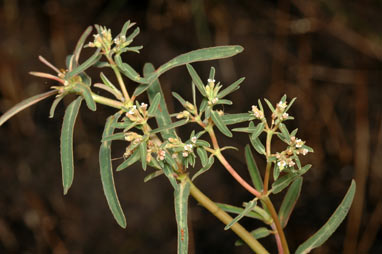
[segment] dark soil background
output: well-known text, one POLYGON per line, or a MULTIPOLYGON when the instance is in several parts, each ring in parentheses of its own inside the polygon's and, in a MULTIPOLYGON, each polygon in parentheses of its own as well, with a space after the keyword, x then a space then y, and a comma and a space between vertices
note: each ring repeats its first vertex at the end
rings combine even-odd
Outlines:
MULTIPOLYGON (((58 0, 37 1, 3 0, 0 4, 0 115, 22 99, 48 90, 53 83, 29 75, 28 71, 49 71, 36 57, 42 55, 57 66, 64 67, 65 57, 74 49, 76 41, 87 26, 94 24, 106 25, 117 35, 126 19, 136 22, 142 30, 133 45, 145 45, 140 54, 126 54, 125 59, 139 71, 148 60, 157 66, 180 54, 194 49, 216 45, 237 44, 246 47, 244 52, 230 59, 194 64, 200 75, 207 80, 210 65, 217 67, 217 79, 226 85, 243 76, 247 77, 240 90, 231 95, 234 105, 224 109, 229 113, 246 112, 260 98, 267 97, 275 104, 283 94, 298 98, 290 113, 297 119, 289 124, 290 128, 299 127, 299 135, 316 151, 304 159, 314 165, 305 178, 302 194, 286 230, 291 251, 324 224, 341 200, 353 177, 357 182, 357 195, 351 211, 345 222, 323 246, 311 253, 382 253, 382 131, 381 118, 382 2, 377 0, 359 1, 319 0, 315 1, 284 0, 276 1, 176 1, 172 0, 150 1, 94 0, 90 1, 58 0)), ((143 179, 146 174, 137 166, 115 174, 118 192, 129 223, 126 230, 119 228, 108 209, 99 177, 98 152, 104 121, 113 111, 100 105, 97 114, 82 107, 75 131, 75 180, 67 196, 62 195, 59 137, 64 109, 63 105, 58 106, 54 120, 47 117, 52 99, 48 99, 19 114, 0 128, 0 253, 176 253, 176 230, 171 187, 164 176, 144 184, 143 179)), ((235 233, 223 230, 224 226, 190 197, 191 253, 250 253, 248 246, 234 247, 235 233)), ((238 205, 251 199, 251 195, 238 185, 220 165, 216 166, 196 180, 196 185, 215 201, 238 205)), ((181 108, 172 102, 169 91, 174 90, 191 100, 190 78, 184 67, 172 70, 161 78, 172 113, 181 108)), ((222 144, 238 146, 239 152, 227 152, 227 156, 242 176, 248 177, 243 158, 243 147, 249 142, 245 134, 234 139, 221 138, 222 144)), ((275 254, 273 237, 261 241, 275 254)), ((242 220, 249 230, 261 224, 250 220, 242 220)), ((121 155, 123 146, 114 145, 115 158, 121 155)), ((97 72, 91 72, 94 81, 100 81, 97 72)), ((182 129, 181 135, 188 136, 191 129, 182 129)), ((257 156, 259 166, 264 166, 264 160, 257 156)), ((281 198, 274 197, 277 208, 281 198)), ((91 54, 92 50, 85 50, 83 56, 91 54)), ((72 98, 68 97, 63 103, 68 105, 72 98)))

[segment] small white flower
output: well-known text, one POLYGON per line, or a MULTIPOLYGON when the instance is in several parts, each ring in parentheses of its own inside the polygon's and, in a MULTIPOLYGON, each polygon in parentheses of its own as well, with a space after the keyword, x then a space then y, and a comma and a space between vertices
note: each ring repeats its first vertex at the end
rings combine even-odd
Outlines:
POLYGON ((289 117, 289 114, 287 113, 283 113, 282 115, 282 119, 285 120, 289 117))
POLYGON ((262 111, 257 108, 259 107, 252 105, 252 111, 254 116, 258 119, 263 119, 264 117, 264 115, 262 111))
POLYGON ((208 79, 209 84, 210 83, 214 83, 215 81, 215 79, 208 79))
POLYGON ((193 145, 191 144, 187 144, 184 146, 184 150, 187 151, 192 151, 192 149, 193 145))
POLYGON ((148 105, 147 104, 142 102, 140 106, 142 108, 146 109, 148 105))
POLYGON ((292 160, 291 159, 288 163, 289 168, 290 167, 293 167, 295 164, 296 163, 292 160))
POLYGON ((174 155, 173 153, 171 157, 174 159, 178 158, 177 157, 177 153, 174 153, 174 155))
POLYGON ((189 155, 188 152, 184 152, 182 153, 183 157, 187 157, 189 155))
POLYGON ((218 102, 218 98, 214 98, 211 100, 212 104, 216 104, 218 102))
POLYGON ((194 136, 191 138, 191 142, 195 144, 197 140, 196 136, 194 136))
POLYGON ((304 143, 301 139, 297 139, 296 142, 296 146, 297 148, 301 148, 302 147, 304 143))
POLYGON ((308 149, 305 148, 304 149, 303 148, 301 152, 304 156, 309 152, 308 149))
POLYGON ((164 150, 159 150, 158 153, 157 159, 161 160, 162 162, 165 158, 165 154, 166 154, 164 150))
POLYGON ((277 164, 280 170, 283 170, 287 164, 286 163, 284 160, 282 160, 277 163, 277 164))
POLYGON ((284 102, 280 101, 277 105, 277 107, 281 109, 282 110, 284 110, 287 106, 286 102, 284 102))

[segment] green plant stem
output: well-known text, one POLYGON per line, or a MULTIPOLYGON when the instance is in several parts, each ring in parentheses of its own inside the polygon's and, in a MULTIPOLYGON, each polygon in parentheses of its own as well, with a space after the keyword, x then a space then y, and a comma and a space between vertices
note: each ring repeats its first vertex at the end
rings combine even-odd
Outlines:
POLYGON ((263 194, 265 194, 265 196, 268 192, 268 188, 269 184, 270 174, 271 162, 269 162, 269 158, 271 155, 271 143, 273 132, 273 130, 269 130, 268 128, 267 132, 266 145, 266 156, 267 162, 264 179, 264 183, 263 194))
MULTIPOLYGON (((193 184, 189 178, 186 179, 190 182, 190 194, 204 207, 209 211, 216 217, 226 225, 230 223, 234 219, 221 209, 211 200, 205 195, 193 184)), ((243 227, 238 223, 235 223, 230 229, 238 235, 255 253, 262 254, 267 254, 269 253, 250 233, 243 227)))
POLYGON ((94 93, 92 93, 92 96, 95 102, 115 108, 120 109, 122 109, 121 108, 123 105, 124 104, 120 102, 109 98, 98 95, 94 93))
POLYGON ((263 196, 262 199, 266 205, 270 213, 275 225, 277 232, 277 233, 280 238, 281 243, 282 247, 281 253, 279 249, 279 254, 285 254, 289 254, 289 248, 286 240, 285 235, 282 228, 278 215, 271 201, 268 196, 263 196))
POLYGON ((267 162, 264 178, 264 182, 263 195, 266 195, 268 192, 269 181, 270 175, 271 162, 267 162))
POLYGON ((111 66, 116 76, 117 80, 119 84, 123 94, 126 101, 129 101, 130 99, 129 95, 127 91, 126 87, 120 72, 115 64, 111 64, 111 66))

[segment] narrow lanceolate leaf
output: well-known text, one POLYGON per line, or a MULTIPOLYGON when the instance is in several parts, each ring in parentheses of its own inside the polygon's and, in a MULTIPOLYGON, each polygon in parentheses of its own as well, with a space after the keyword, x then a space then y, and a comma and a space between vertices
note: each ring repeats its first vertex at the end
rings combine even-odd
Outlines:
POLYGON ((256 138, 263 132, 264 128, 264 122, 260 122, 255 128, 253 132, 252 131, 251 139, 255 139, 256 138))
POLYGON ((232 137, 232 133, 230 131, 224 123, 221 117, 216 111, 212 111, 211 114, 212 119, 218 129, 225 135, 229 137, 232 137))
MULTIPOLYGON (((103 187, 104 193, 106 197, 108 205, 115 219, 120 226, 124 228, 126 227, 126 219, 120 204, 116 191, 113 175, 111 156, 111 141, 104 141, 101 145, 99 153, 99 158, 101 178, 102 183, 103 187)), ((112 135, 114 130, 112 124, 118 120, 120 113, 115 114, 115 115, 108 117, 103 134, 103 138, 107 137, 112 135)))
POLYGON ((201 161, 202 166, 204 167, 208 162, 208 156, 206 150, 202 148, 198 147, 197 149, 197 153, 201 161))
POLYGON ((92 30, 92 26, 89 26, 83 33, 77 43, 75 49, 73 53, 73 55, 70 59, 69 67, 69 71, 78 66, 78 64, 80 53, 82 49, 86 39, 88 37, 92 30))
POLYGON ((91 91, 89 87, 81 83, 77 83, 73 88, 73 92, 80 94, 85 100, 87 106, 90 110, 95 111, 96 111, 96 104, 91 94, 91 91))
POLYGON ((275 110, 272 104, 268 99, 264 98, 265 101, 271 111, 274 112, 275 110))
POLYGON ((190 181, 184 180, 179 184, 179 188, 175 189, 174 193, 175 209, 178 233, 178 239, 177 254, 188 254, 188 226, 187 222, 188 206, 188 198, 190 194, 190 181))
POLYGON ((141 158, 140 154, 140 150, 138 149, 136 149, 128 158, 117 167, 116 171, 120 171, 132 165, 136 162, 141 158))
POLYGON ((290 186, 282 202, 279 212, 279 216, 280 222, 283 228, 285 228, 287 224, 291 214, 299 197, 301 190, 303 179, 302 177, 298 177, 290 186))
POLYGON ((73 133, 75 121, 77 117, 82 100, 82 97, 79 97, 71 103, 67 108, 65 112, 61 133, 60 144, 61 155, 62 175, 63 186, 64 190, 64 194, 68 194, 67 193, 73 182, 74 171, 73 154, 73 133))
POLYGON ((103 83, 107 86, 111 88, 114 92, 114 93, 118 95, 118 97, 122 98, 122 94, 119 89, 115 87, 113 83, 101 72, 100 75, 100 77, 103 83))
POLYGON ((250 139, 251 143, 255 149, 259 154, 264 154, 264 155, 266 154, 264 145, 263 145, 258 137, 254 138, 252 138, 252 134, 250 139))
POLYGON ((291 182, 295 180, 298 176, 298 175, 292 173, 288 173, 288 174, 281 177, 274 182, 273 181, 272 188, 272 193, 276 194, 282 191, 283 190, 287 187, 288 187, 291 182))
POLYGON ((125 76, 134 81, 140 83, 145 83, 141 81, 143 80, 143 79, 138 72, 137 72, 128 64, 123 62, 120 55, 118 53, 114 58, 116 63, 118 67, 125 76))
POLYGON ((195 50, 178 56, 174 58, 168 62, 162 65, 158 68, 156 72, 158 76, 169 70, 178 66, 201 61, 206 61, 231 57, 243 51, 243 46, 233 45, 231 46, 220 46, 201 49, 195 50))
POLYGON ((147 145, 145 141, 142 141, 139 146, 140 157, 141 159, 142 168, 145 172, 146 171, 147 165, 146 157, 147 155, 147 145))
MULTIPOLYGON (((225 211, 229 213, 237 214, 241 214, 243 212, 244 208, 234 206, 227 204, 219 203, 215 203, 218 207, 224 211, 225 211)), ((263 220, 263 217, 259 214, 253 211, 250 211, 244 216, 260 220, 263 220)))
POLYGON ((185 106, 186 105, 186 101, 177 93, 176 92, 172 92, 172 95, 183 105, 181 106, 185 106))
POLYGON ((98 48, 94 54, 84 62, 82 64, 77 67, 73 68, 73 70, 67 73, 65 77, 66 80, 68 80, 77 75, 83 72, 98 62, 101 57, 100 50, 102 49, 98 48))
POLYGON ((246 145, 245 148, 245 157, 249 173, 253 184, 257 190, 261 192, 263 189, 263 183, 260 172, 259 171, 249 145, 246 145))
MULTIPOLYGON (((260 227, 250 232, 252 236, 256 239, 259 239, 264 238, 268 236, 272 233, 272 231, 265 227, 260 227)), ((244 245, 244 242, 242 240, 238 240, 235 242, 235 246, 240 246, 244 245)))
POLYGON ((225 226, 224 230, 228 230, 230 227, 236 223, 243 217, 253 209, 257 204, 257 199, 254 199, 247 203, 244 210, 237 216, 227 225, 225 226))
POLYGON ((170 124, 169 125, 160 127, 151 131, 151 134, 160 133, 158 132, 167 131, 184 125, 189 121, 186 119, 184 119, 170 124))
MULTIPOLYGON (((164 164, 163 171, 163 172, 165 175, 169 180, 174 189, 175 190, 179 188, 179 186, 176 179, 175 180, 174 172, 168 164, 164 164)), ((167 155, 166 156, 167 158, 167 155)))
MULTIPOLYGON (((147 91, 148 96, 149 98, 150 104, 154 104, 154 99, 158 93, 160 94, 160 98, 158 106, 158 109, 154 115, 157 123, 158 127, 161 127, 166 126, 172 123, 171 118, 168 111, 167 106, 163 92, 160 85, 159 80, 155 80, 155 82, 151 85, 147 91)), ((176 136, 175 131, 174 129, 166 129, 161 132, 161 135, 163 139, 167 139, 170 137, 174 137, 176 136)), ((145 76, 149 75, 155 71, 154 66, 150 63, 145 63, 143 71, 145 76)))
POLYGON ((204 84, 199 76, 193 67, 189 64, 186 65, 186 66, 189 73, 192 79, 194 86, 195 84, 197 88, 201 94, 205 97, 207 96, 205 89, 204 84))
POLYGON ((240 88, 239 84, 240 85, 243 82, 245 78, 243 77, 241 78, 226 88, 222 90, 222 91, 217 94, 217 96, 219 99, 224 97, 240 88))
POLYGON ((54 117, 54 113, 56 108, 59 103, 63 98, 64 96, 61 95, 57 97, 56 98, 53 102, 50 109, 49 118, 53 118, 54 117))
MULTIPOLYGON (((124 132, 119 132, 121 133, 116 133, 109 136, 105 137, 102 138, 101 142, 108 141, 121 140, 125 140, 125 136, 124 132)), ((115 128, 115 126, 111 126, 114 128, 115 128)))
POLYGON ((33 96, 29 98, 18 103, 6 112, 0 117, 0 126, 13 116, 26 108, 39 102, 55 94, 57 94, 57 90, 53 90, 44 93, 33 96))
POLYGON ((254 119, 253 115, 252 115, 248 113, 238 113, 236 114, 224 114, 222 117, 223 122, 227 125, 230 125, 245 122, 249 121, 253 119, 254 119))
POLYGON ((148 110, 148 115, 155 115, 158 109, 159 104, 161 99, 161 94, 159 93, 157 93, 152 100, 150 104, 150 106, 148 110))
POLYGON ((199 176, 204 173, 208 170, 210 169, 214 162, 214 157, 212 156, 210 156, 208 160, 208 161, 205 166, 198 171, 198 172, 193 175, 192 180, 193 181, 199 176))
POLYGON ((344 198, 338 207, 326 223, 317 232, 298 247, 295 253, 298 254, 305 254, 310 252, 311 250, 320 246, 330 237, 344 220, 351 206, 355 193, 356 188, 356 184, 353 179, 351 184, 344 198))
POLYGON ((163 171, 161 170, 156 170, 158 171, 153 171, 155 172, 151 173, 144 178, 144 181, 145 183, 163 174, 163 171))

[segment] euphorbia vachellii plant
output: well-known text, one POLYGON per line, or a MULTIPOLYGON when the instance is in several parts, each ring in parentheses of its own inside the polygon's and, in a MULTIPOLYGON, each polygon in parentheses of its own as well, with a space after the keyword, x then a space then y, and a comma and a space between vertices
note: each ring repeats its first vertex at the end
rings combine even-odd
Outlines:
MULTIPOLYGON (((53 80, 58 83, 48 92, 34 96, 21 102, 0 117, 0 125, 20 111, 42 100, 55 95, 50 112, 50 117, 54 116, 55 108, 67 94, 76 94, 77 98, 65 109, 60 141, 63 191, 66 195, 72 184, 74 175, 73 142, 73 132, 78 111, 84 100, 88 109, 96 111, 98 103, 115 109, 115 113, 106 119, 99 152, 100 175, 106 200, 115 219, 121 227, 126 228, 126 219, 118 198, 114 182, 111 153, 111 145, 113 141, 120 140, 126 144, 126 149, 120 152, 124 159, 115 171, 121 171, 135 163, 140 163, 143 170, 148 172, 144 183, 164 174, 174 189, 175 216, 178 227, 178 253, 188 253, 188 229, 187 222, 188 200, 190 195, 226 225, 225 229, 232 229, 240 239, 237 244, 245 243, 256 253, 269 253, 258 240, 270 235, 274 237, 279 253, 290 253, 284 230, 300 193, 304 175, 312 165, 302 165, 299 158, 314 151, 304 141, 297 137, 297 129, 289 131, 286 122, 294 118, 287 113, 295 99, 288 101, 285 95, 275 105, 264 99, 271 115, 266 117, 261 100, 246 113, 225 114, 222 105, 231 105, 232 101, 225 97, 238 89, 245 78, 238 79, 230 85, 226 86, 215 80, 215 70, 212 66, 208 77, 201 79, 190 63, 231 57, 243 51, 242 46, 221 46, 196 50, 181 55, 156 68, 150 63, 145 64, 142 75, 121 59, 121 54, 129 52, 139 53, 143 46, 131 46, 133 40, 139 33, 139 28, 128 34, 129 29, 135 24, 129 21, 124 24, 121 32, 113 38, 111 30, 95 24, 96 31, 92 42, 84 43, 92 31, 92 27, 87 28, 80 38, 72 55, 67 57, 65 70, 56 68, 40 55, 39 59, 56 73, 31 72, 32 75, 53 80), (195 186, 194 180, 212 167, 215 161, 219 161, 238 183, 247 190, 252 197, 240 207, 212 202, 195 186), (159 80, 162 74, 177 66, 185 66, 190 76, 192 89, 192 95, 190 100, 185 99, 175 92, 171 93, 184 109, 180 112, 169 114, 159 80), (216 134, 216 130, 229 137, 233 137, 233 132, 248 132, 250 145, 245 146, 244 156, 250 175, 251 184, 243 179, 225 158, 223 151, 232 147, 220 147, 216 134), (99 74, 101 82, 95 83, 85 72, 90 68, 112 68, 118 84, 113 84, 103 72, 99 74), (239 224, 239 220, 245 216, 262 221, 265 225, 250 232, 239 224), (201 126, 201 131, 192 131, 187 140, 183 140, 177 135, 176 128, 188 124, 195 124, 201 126), (252 148, 266 159, 266 166, 262 175, 254 159, 252 148), (276 209, 270 199, 271 194, 280 193, 287 189, 280 207, 276 209), (281 151, 272 151, 272 138, 280 139, 285 145, 285 149, 281 151), (80 62, 80 53, 85 47, 95 51, 87 60, 80 62), (126 79, 138 83, 133 93, 129 95, 125 83, 126 79), (109 93, 111 97, 103 97, 92 91, 97 88, 109 93), (147 93, 149 102, 138 101, 139 95, 147 93), (245 127, 230 129, 230 124, 247 123, 245 127), (153 117, 156 121, 157 126, 150 126, 148 122, 153 117), (197 104, 196 96, 200 96, 201 104, 197 104), (228 213, 237 214, 233 219, 228 213), (201 165, 200 169, 195 169, 195 165, 201 165)), ((324 243, 343 221, 351 205, 355 191, 355 182, 353 181, 342 202, 324 226, 298 247, 295 253, 307 253, 324 243)))

